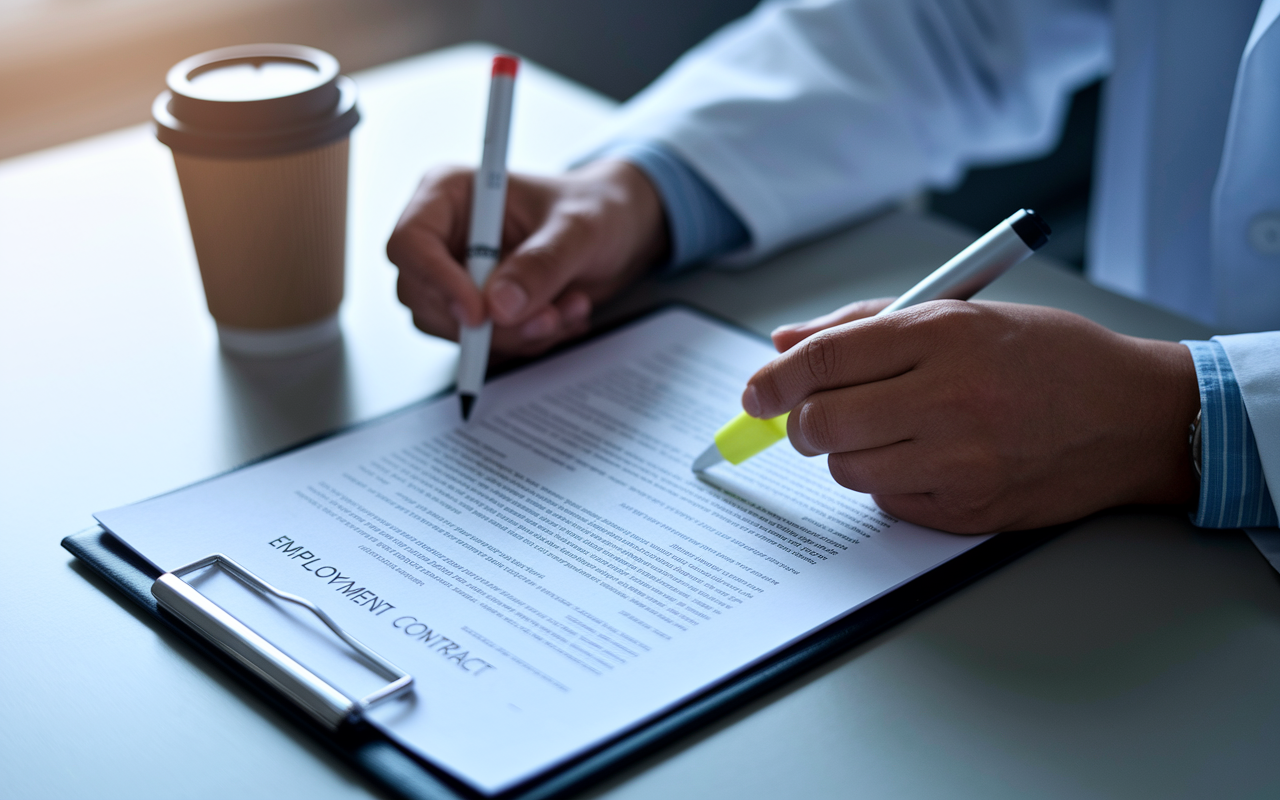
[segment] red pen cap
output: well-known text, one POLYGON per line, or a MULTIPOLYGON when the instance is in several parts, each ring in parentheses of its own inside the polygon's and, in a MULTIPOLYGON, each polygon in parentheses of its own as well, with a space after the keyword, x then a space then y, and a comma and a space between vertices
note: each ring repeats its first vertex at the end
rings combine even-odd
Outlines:
POLYGON ((492 75, 505 75, 515 78, 518 69, 519 61, 516 57, 508 55, 498 55, 493 58, 492 75))

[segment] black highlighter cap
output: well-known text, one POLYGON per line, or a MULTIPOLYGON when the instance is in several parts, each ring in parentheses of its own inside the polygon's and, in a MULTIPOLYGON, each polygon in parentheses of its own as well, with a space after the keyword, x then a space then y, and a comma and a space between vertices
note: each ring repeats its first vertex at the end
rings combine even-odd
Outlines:
POLYGON ((1031 209, 1022 209, 1011 222, 1011 226, 1030 250, 1036 251, 1047 243, 1052 232, 1047 223, 1031 209))
POLYGON ((236 158, 266 157, 315 148, 345 138, 359 121, 355 83, 340 73, 336 58, 316 48, 284 44, 254 44, 215 49, 183 60, 170 70, 166 79, 168 89, 157 97, 152 108, 158 139, 175 151, 194 156, 236 158))

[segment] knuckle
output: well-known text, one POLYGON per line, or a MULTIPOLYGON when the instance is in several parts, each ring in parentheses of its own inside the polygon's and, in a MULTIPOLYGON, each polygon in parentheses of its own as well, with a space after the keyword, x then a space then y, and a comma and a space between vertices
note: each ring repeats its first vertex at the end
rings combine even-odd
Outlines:
POLYGON ((403 226, 398 225, 389 238, 386 245, 386 256, 391 263, 401 270, 412 267, 415 262, 413 255, 414 245, 413 238, 403 226))
POLYGON ((399 268, 400 267, 403 253, 403 235, 398 225, 389 238, 385 248, 385 252, 386 256, 391 263, 399 268))
POLYGON ((955 300, 939 300, 921 304, 912 309, 913 313, 907 315, 903 322, 925 335, 941 341, 947 341, 958 336, 964 336, 977 320, 976 310, 972 303, 955 300))
POLYGON ((783 395, 780 389, 776 364, 769 364, 749 380, 749 386, 753 388, 761 405, 766 408, 775 408, 783 402, 783 395))
POLYGON ((811 399, 804 402, 800 410, 799 428, 804 439, 811 449, 820 453, 830 453, 836 449, 838 434, 838 424, 835 416, 823 401, 811 399))
POLYGON ((817 385, 823 385, 828 378, 835 373, 838 361, 838 349, 836 343, 831 335, 822 332, 808 338, 802 343, 800 356, 808 377, 817 385))
POLYGON ((957 325, 964 324, 971 316, 975 309, 972 303, 966 301, 951 299, 942 299, 923 305, 924 311, 936 324, 945 324, 957 325))

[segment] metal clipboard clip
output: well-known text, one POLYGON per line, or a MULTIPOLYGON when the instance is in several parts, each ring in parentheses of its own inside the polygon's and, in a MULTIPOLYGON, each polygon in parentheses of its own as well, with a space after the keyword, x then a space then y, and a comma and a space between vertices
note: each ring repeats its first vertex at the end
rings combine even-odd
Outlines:
POLYGON ((231 657, 271 685, 331 730, 337 729, 342 722, 381 702, 412 692, 413 677, 388 661, 344 631, 323 611, 305 598, 276 589, 225 555, 216 553, 160 575, 153 584, 151 591, 161 607, 178 617, 231 657), (259 592, 303 607, 311 611, 344 642, 364 658, 375 672, 391 682, 361 699, 352 698, 279 649, 182 579, 184 575, 216 564, 247 586, 259 592))

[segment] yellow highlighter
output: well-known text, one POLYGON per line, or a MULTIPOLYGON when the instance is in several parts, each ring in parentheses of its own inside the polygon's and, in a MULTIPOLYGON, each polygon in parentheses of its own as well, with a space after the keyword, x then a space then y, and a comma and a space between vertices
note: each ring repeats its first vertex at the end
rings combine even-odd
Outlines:
MULTIPOLYGON (((929 301, 945 299, 967 300, 1002 274, 1048 242, 1051 230, 1034 211, 1023 208, 978 239, 880 312, 877 316, 929 301)), ((786 437, 787 414, 768 419, 757 419, 742 412, 718 430, 711 445, 693 462, 692 470, 701 472, 722 461, 737 465, 786 437)))
POLYGON ((715 434, 714 443, 694 462, 693 471, 700 472, 723 460, 736 465, 757 454, 787 436, 786 424, 789 413, 769 419, 759 419, 742 412, 719 429, 715 434))

